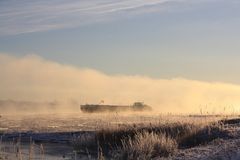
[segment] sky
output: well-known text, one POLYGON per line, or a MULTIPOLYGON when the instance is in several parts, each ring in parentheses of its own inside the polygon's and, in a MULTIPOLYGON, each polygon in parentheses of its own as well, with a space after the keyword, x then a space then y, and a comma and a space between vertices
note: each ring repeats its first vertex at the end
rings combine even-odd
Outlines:
MULTIPOLYGON (((165 83, 173 85, 181 84, 174 93, 178 93, 168 102, 177 99, 175 104, 163 102, 165 106, 169 105, 174 106, 180 105, 189 107, 192 105, 197 106, 214 102, 224 97, 221 102, 226 105, 238 105, 237 100, 240 92, 236 91, 240 84, 240 75, 238 71, 240 55, 240 1, 236 0, 123 0, 53 0, 49 1, 45 0, 38 1, 30 0, 1 0, 0 5, 0 62, 1 70, 0 99, 35 100, 39 99, 46 100, 63 99, 67 94, 70 99, 79 99, 83 98, 82 102, 90 101, 95 102, 103 98, 113 103, 120 103, 122 98, 130 103, 136 99, 142 100, 146 99, 153 104, 160 104, 159 100, 164 100, 162 93, 170 91, 162 87, 165 83), (182 88, 189 81, 189 90, 195 90, 203 84, 205 91, 191 99, 198 99, 192 103, 180 100, 182 88), (67 85, 69 80, 59 74, 64 74, 75 73, 79 75, 70 74, 68 78, 75 78, 80 82, 72 82, 76 85, 67 85), (160 95, 153 100, 142 95, 137 94, 139 90, 145 93, 160 95), (60 87, 62 83, 65 85, 59 94, 53 94, 56 87, 60 87), (95 86, 99 91, 94 92, 94 77, 99 78, 100 83, 95 86), (118 92, 117 99, 107 94, 112 91, 118 92), (44 77, 42 82, 36 79, 36 72, 44 77), (57 85, 48 90, 45 86, 51 86, 55 81, 57 85), (206 97, 202 94, 209 91, 210 95, 206 97), (136 87, 132 83, 132 79, 136 79, 136 87), (54 79, 50 74, 57 76, 58 80, 54 79), (223 91, 218 90, 221 83, 223 91), (126 87, 117 88, 120 84, 126 87), (229 91, 222 95, 225 89, 229 91), (8 80, 13 78, 19 81, 8 80), (154 90, 148 89, 145 84, 154 90), (76 88, 82 91, 77 93, 76 88), (101 89, 106 91, 102 94, 101 89), (93 77, 86 80, 88 76, 93 77), (107 80, 101 77, 108 77, 107 80), (106 85, 107 81, 111 85, 106 85), (60 66, 55 68, 51 66, 60 66), (30 70, 26 69, 31 66, 30 70)), ((187 91, 186 98, 191 93, 187 91)))

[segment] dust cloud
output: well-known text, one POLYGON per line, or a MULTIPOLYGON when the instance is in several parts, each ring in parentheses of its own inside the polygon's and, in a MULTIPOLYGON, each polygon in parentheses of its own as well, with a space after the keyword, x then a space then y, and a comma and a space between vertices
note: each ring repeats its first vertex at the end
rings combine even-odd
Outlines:
POLYGON ((47 60, 35 55, 29 55, 22 57, 16 57, 5 54, 0 54, 0 108, 2 112, 14 111, 19 112, 25 110, 30 112, 53 111, 70 111, 74 112, 79 111, 79 105, 87 103, 98 103, 102 100, 108 104, 131 104, 136 101, 143 101, 154 108, 154 110, 164 113, 170 112, 173 113, 207 113, 236 112, 240 112, 240 86, 226 83, 216 82, 205 82, 181 78, 163 79, 159 79, 136 75, 131 76, 125 75, 108 75, 96 70, 85 68, 80 68, 47 60))

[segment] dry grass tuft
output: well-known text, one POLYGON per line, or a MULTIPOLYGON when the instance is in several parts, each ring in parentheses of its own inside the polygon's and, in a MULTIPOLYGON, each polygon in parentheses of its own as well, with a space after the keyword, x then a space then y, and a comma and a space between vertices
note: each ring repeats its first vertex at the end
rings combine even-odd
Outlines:
POLYGON ((130 126, 132 125, 116 128, 111 128, 100 130, 90 137, 86 136, 81 137, 75 142, 75 146, 78 146, 77 150, 94 150, 95 148, 95 153, 98 153, 97 149, 100 147, 103 154, 108 157, 114 157, 114 159, 151 159, 155 157, 166 157, 172 154, 179 148, 188 148, 196 146, 201 144, 205 144, 210 142, 215 139, 220 138, 231 138, 231 135, 223 128, 223 124, 220 120, 219 122, 210 123, 206 124, 190 123, 173 123, 136 125, 130 126))
POLYGON ((116 155, 118 159, 123 159, 136 160, 134 159, 143 160, 152 159, 152 158, 160 156, 167 156, 173 153, 177 148, 177 144, 175 140, 169 137, 168 137, 164 134, 158 134, 151 132, 152 133, 146 132, 141 132, 136 134, 134 138, 130 138, 125 141, 122 142, 122 148, 119 149, 117 154, 116 155))
POLYGON ((217 123, 215 124, 211 124, 198 129, 198 130, 190 132, 186 135, 181 137, 178 139, 178 143, 180 148, 190 148, 201 144, 205 144, 214 140, 215 139, 222 138, 220 139, 232 138, 231 133, 230 135, 229 131, 223 129, 221 123, 217 123))
POLYGON ((87 133, 85 133, 76 137, 73 137, 72 142, 73 148, 78 152, 90 154, 87 152, 96 152, 98 148, 97 141, 96 137, 94 135, 87 133))

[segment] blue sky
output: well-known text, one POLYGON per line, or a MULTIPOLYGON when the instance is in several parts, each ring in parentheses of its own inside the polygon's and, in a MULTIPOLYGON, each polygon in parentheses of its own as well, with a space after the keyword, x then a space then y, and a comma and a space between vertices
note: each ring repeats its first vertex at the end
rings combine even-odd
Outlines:
POLYGON ((25 55, 34 54, 49 60, 68 65, 84 68, 91 68, 112 75, 118 74, 129 75, 140 75, 161 78, 172 78, 181 77, 189 79, 208 81, 215 81, 235 83, 240 83, 240 76, 238 73, 240 54, 240 2, 236 0, 132 0, 83 0, 79 1, 75 0, 54 0, 50 1, 44 0, 40 1, 26 0, 21 1, 13 0, 4 0, 0 2, 0 53, 21 57, 25 55))

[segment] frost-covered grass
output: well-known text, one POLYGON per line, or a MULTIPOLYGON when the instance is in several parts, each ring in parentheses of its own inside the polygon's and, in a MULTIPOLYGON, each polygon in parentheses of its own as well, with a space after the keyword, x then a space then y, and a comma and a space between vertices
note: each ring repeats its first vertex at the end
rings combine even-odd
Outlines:
POLYGON ((164 134, 158 134, 151 132, 152 133, 146 132, 141 132, 143 133, 138 133, 133 137, 135 138, 130 138, 122 142, 123 143, 121 148, 120 148, 116 157, 119 159, 133 159, 131 160, 137 159, 141 160, 140 159, 144 160, 149 159, 156 157, 160 155, 165 156, 169 156, 167 155, 171 154, 175 152, 177 148, 177 143, 173 138, 169 137, 164 134))
POLYGON ((114 159, 151 159, 154 157, 166 157, 173 154, 177 149, 182 148, 188 148, 196 146, 201 144, 205 144, 210 142, 215 139, 220 138, 232 138, 226 129, 225 131, 222 126, 223 125, 222 120, 218 122, 201 123, 181 122, 162 123, 154 124, 148 124, 128 125, 119 127, 107 128, 100 130, 96 131, 96 134, 91 138, 82 138, 77 140, 77 137, 74 141, 75 150, 83 152, 87 150, 95 149, 95 153, 99 153, 99 147, 102 154, 108 157, 114 157, 114 159))

